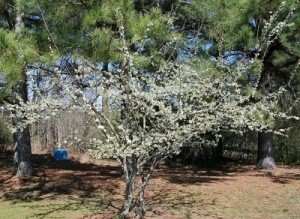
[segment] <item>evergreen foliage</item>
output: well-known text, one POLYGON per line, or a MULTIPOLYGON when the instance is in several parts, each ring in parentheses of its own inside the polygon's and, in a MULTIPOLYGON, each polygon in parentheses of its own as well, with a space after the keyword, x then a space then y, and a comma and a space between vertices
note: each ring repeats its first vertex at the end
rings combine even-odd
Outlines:
MULTIPOLYGON (((1 3, 5 11, 2 13, 5 14, 6 12, 8 17, 0 17, 0 21, 2 21, 4 25, 0 28, 0 72, 4 77, 5 81, 4 86, 5 89, 1 89, 0 98, 2 99, 11 95, 12 91, 11 92, 12 87, 21 81, 26 79, 27 64, 33 63, 39 61, 39 51, 36 45, 37 40, 34 33, 29 29, 25 29, 20 33, 16 33, 13 27, 6 24, 11 23, 14 25, 13 10, 15 10, 13 6, 13 1, 9 2, 1 3)), ((25 6, 26 1, 21 1, 20 4, 22 4, 24 9, 28 9, 25 6)), ((30 16, 27 14, 23 16, 30 16)))
MULTIPOLYGON (((43 14, 51 40, 51 50, 59 50, 60 55, 65 55, 69 53, 81 56, 82 54, 94 61, 105 63, 110 62, 121 63, 124 58, 120 49, 121 43, 119 34, 117 29, 121 24, 125 29, 126 39, 131 49, 134 50, 142 49, 144 52, 141 58, 137 58, 142 66, 150 65, 151 62, 150 57, 161 57, 156 59, 163 61, 162 55, 158 55, 157 51, 167 43, 173 40, 174 34, 170 28, 172 20, 170 15, 164 14, 158 5, 149 8, 147 13, 140 12, 135 9, 136 3, 133 1, 119 0, 115 1, 111 0, 103 0, 101 1, 85 1, 75 2, 65 1, 56 1, 51 3, 48 1, 40 1, 39 5, 43 14)), ((153 68, 155 63, 151 63, 153 68)))

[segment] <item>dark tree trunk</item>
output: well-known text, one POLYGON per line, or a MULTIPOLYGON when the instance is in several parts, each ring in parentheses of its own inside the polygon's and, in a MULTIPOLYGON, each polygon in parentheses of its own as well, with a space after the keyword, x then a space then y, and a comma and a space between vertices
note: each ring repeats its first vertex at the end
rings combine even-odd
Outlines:
POLYGON ((15 147, 14 154, 14 161, 16 168, 16 175, 20 177, 27 176, 32 176, 34 175, 34 171, 31 158, 31 149, 30 138, 29 127, 26 127, 26 128, 22 130, 18 130, 14 135, 14 143, 15 147))
POLYGON ((258 144, 257 163, 256 168, 261 169, 272 169, 276 168, 276 166, 275 161, 273 155, 273 133, 269 132, 259 132, 258 135, 258 144))
MULTIPOLYGON (((31 159, 31 152, 30 131, 28 126, 23 129, 17 129, 13 136, 14 144, 14 164, 16 168, 16 175, 21 177, 24 176, 30 176, 34 175, 34 171, 31 159)), ((25 102, 27 101, 27 84, 25 79, 25 82, 21 82, 16 86, 16 90, 15 90, 19 97, 25 102)), ((13 121, 14 125, 17 125, 17 123, 21 123, 23 119, 19 118, 14 118, 13 121)), ((15 104, 19 104, 17 97, 15 97, 15 104)))
MULTIPOLYGON (((267 50, 265 56, 263 60, 263 68, 261 72, 260 78, 258 82, 258 89, 264 96, 268 96, 273 91, 271 86, 275 83, 271 80, 277 70, 275 66, 273 64, 273 55, 274 53, 277 49, 279 45, 279 41, 277 39, 275 42, 271 44, 269 48, 267 50)), ((256 168, 263 169, 272 169, 276 168, 275 161, 273 155, 273 133, 271 132, 259 132, 258 135, 258 142, 257 163, 256 168)))
POLYGON ((215 149, 214 154, 214 160, 218 162, 220 161, 220 163, 223 159, 223 153, 224 149, 223 142, 223 138, 220 138, 218 143, 215 149))
MULTIPOLYGON (((24 176, 32 176, 34 173, 34 171, 31 159, 30 131, 28 125, 22 129, 18 128, 14 134, 13 138, 14 142, 14 164, 16 168, 16 175, 21 177, 24 176)), ((23 71, 19 73, 22 74, 22 78, 20 82, 15 85, 14 90, 14 96, 13 101, 15 105, 20 105, 20 101, 19 98, 26 102, 28 101, 27 90, 28 92, 27 85, 27 78, 25 65, 23 71)), ((23 19, 23 14, 21 4, 21 0, 15 0, 15 24, 14 28, 16 34, 21 34, 24 29, 25 25, 23 19)), ((23 118, 15 117, 12 122, 17 128, 17 124, 22 123, 23 118)))
POLYGON ((103 87, 104 89, 102 97, 102 111, 106 116, 108 112, 108 95, 107 91, 109 87, 109 80, 110 76, 108 72, 108 62, 105 62, 103 66, 103 70, 102 68, 103 74, 103 79, 101 80, 103 80, 102 84, 103 82, 103 87))

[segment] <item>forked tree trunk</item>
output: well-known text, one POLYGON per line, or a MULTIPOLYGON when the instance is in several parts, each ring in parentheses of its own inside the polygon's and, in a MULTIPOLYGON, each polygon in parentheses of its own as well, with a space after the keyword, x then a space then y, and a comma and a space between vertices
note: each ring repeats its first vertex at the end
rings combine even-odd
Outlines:
POLYGON ((136 198, 134 207, 136 216, 136 218, 141 218, 145 215, 146 211, 145 204, 145 198, 144 200, 145 194, 145 190, 148 185, 150 178, 151 178, 156 166, 163 158, 163 156, 159 155, 152 157, 152 159, 149 168, 146 174, 146 175, 141 174, 142 182, 141 186, 140 187, 139 192, 136 198))
POLYGON ((147 175, 143 175, 141 172, 142 183, 139 188, 136 188, 135 187, 135 183, 137 179, 138 173, 139 175, 137 159, 132 159, 135 161, 131 162, 123 162, 123 167, 125 171, 126 180, 126 184, 125 199, 123 207, 120 212, 121 217, 126 217, 133 210, 135 214, 135 218, 142 218, 145 214, 146 213, 144 196, 145 196, 145 190, 153 173, 156 166, 159 162, 161 159, 161 155, 157 158, 154 157, 152 161, 146 174, 147 175), (134 193, 135 189, 139 190, 138 191, 138 193, 135 197, 134 193))
POLYGON ((269 132, 259 132, 258 135, 258 144, 257 163, 256 168, 261 169, 272 169, 276 168, 276 166, 273 153, 273 133, 269 132))
POLYGON ((126 217, 128 215, 132 208, 132 205, 134 197, 135 184, 138 172, 136 160, 134 158, 132 162, 131 160, 130 162, 128 158, 125 158, 123 162, 123 166, 126 178, 126 183, 125 198, 123 206, 120 212, 120 214, 122 217, 126 217))
POLYGON ((154 159, 151 164, 149 168, 148 172, 146 176, 142 176, 142 184, 140 188, 139 192, 136 199, 135 206, 135 211, 137 218, 142 218, 145 214, 146 213, 144 196, 145 196, 145 190, 154 171, 156 164, 157 166, 158 161, 155 159, 154 159))

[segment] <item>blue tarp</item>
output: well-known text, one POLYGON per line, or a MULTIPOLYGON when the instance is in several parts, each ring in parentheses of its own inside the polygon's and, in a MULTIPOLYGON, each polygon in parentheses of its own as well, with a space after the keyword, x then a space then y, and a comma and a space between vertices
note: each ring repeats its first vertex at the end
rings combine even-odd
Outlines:
POLYGON ((54 159, 58 161, 67 160, 68 160, 68 153, 66 149, 55 149, 54 152, 54 159))

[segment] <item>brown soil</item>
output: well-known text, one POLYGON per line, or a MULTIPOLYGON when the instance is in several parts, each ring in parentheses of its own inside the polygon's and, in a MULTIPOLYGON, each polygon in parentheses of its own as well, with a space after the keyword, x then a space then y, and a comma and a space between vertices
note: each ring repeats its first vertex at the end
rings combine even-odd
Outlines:
MULTIPOLYGON (((300 218, 300 167, 279 166, 275 171, 254 170, 252 166, 240 166, 232 163, 231 165, 201 168, 189 167, 167 167, 162 165, 158 168, 149 184, 146 196, 148 210, 145 218, 277 218, 300 218)), ((21 201, 36 200, 63 200, 67 198, 87 206, 90 213, 84 213, 77 218, 113 218, 122 206, 124 186, 121 169, 116 162, 109 160, 95 161, 83 155, 71 155, 69 161, 54 161, 51 155, 43 154, 34 155, 34 162, 37 175, 31 178, 20 179, 13 176, 13 170, 11 166, 12 155, 9 153, 0 157, 0 200, 14 200, 21 201)), ((45 214, 43 218, 48 218, 45 214)))

